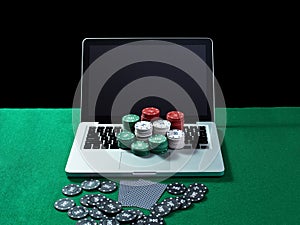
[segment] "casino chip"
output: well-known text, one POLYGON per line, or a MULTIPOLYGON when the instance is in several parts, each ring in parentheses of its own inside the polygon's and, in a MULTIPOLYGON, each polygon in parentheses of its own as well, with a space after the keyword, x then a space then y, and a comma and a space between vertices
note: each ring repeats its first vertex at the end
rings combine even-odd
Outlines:
POLYGON ((132 213, 136 215, 136 219, 134 220, 139 220, 143 218, 144 217, 144 213, 140 210, 134 209, 130 211, 134 212, 132 213))
POLYGON ((113 200, 108 200, 110 201, 105 202, 102 204, 97 206, 101 211, 107 214, 116 214, 122 211, 122 204, 118 202, 113 200))
POLYGON ((105 219, 101 219, 99 223, 99 225, 120 225, 120 224, 116 219, 112 218, 103 218, 105 219))
POLYGON ((164 220, 163 217, 159 217, 155 215, 151 214, 153 215, 150 214, 150 215, 146 217, 145 222, 146 225, 162 225, 164 224, 164 220))
POLYGON ((98 189, 101 192, 106 193, 110 193, 115 191, 116 189, 117 191, 117 184, 115 182, 111 181, 103 181, 98 189))
POLYGON ((170 197, 165 199, 161 202, 163 203, 172 208, 170 209, 173 211, 174 211, 180 208, 181 204, 181 203, 176 200, 176 198, 175 198, 170 197))
POLYGON ((134 127, 135 123, 139 121, 139 119, 140 119, 138 115, 133 114, 129 114, 122 117, 122 119, 123 129, 130 132, 134 132, 134 127))
POLYGON ((169 147, 172 149, 180 149, 184 147, 185 143, 185 134, 182 130, 174 129, 167 132, 167 136, 169 143, 169 147))
POLYGON ((66 186, 62 189, 62 193, 67 196, 74 196, 80 194, 82 192, 82 188, 79 185, 75 184, 71 184, 66 186))
POLYGON ((185 197, 191 200, 191 202, 198 202, 202 200, 205 196, 205 194, 201 191, 203 190, 198 190, 196 191, 192 189, 187 189, 187 190, 184 194, 185 197))
POLYGON ((60 211, 66 211, 70 209, 75 206, 75 204, 74 200, 67 198, 62 198, 64 199, 60 199, 55 202, 54 205, 55 208, 60 211))
POLYGON ((154 135, 149 138, 149 147, 151 152, 157 154, 162 154, 167 152, 168 150, 168 143, 167 139, 164 135, 158 134, 154 135))
POLYGON ((134 221, 137 217, 137 215, 132 211, 134 210, 123 210, 123 211, 119 213, 116 215, 116 219, 121 223, 129 223, 134 221))
POLYGON ((135 221, 132 222, 131 225, 145 225, 145 218, 140 218, 142 219, 139 219, 135 221))
POLYGON ((151 207, 151 214, 155 215, 159 217, 163 217, 171 213, 172 208, 166 204, 162 202, 163 203, 158 203, 151 207))
POLYGON ((160 114, 160 110, 154 107, 147 107, 142 110, 141 120, 144 121, 151 121, 155 119, 159 118, 160 114))
POLYGON ((95 208, 92 208, 89 212, 90 217, 95 218, 93 219, 98 219, 107 218, 106 215, 103 214, 98 208, 94 207, 95 208))
POLYGON ((184 184, 176 182, 177 183, 172 183, 167 185, 167 192, 171 194, 176 195, 183 194, 186 190, 187 189, 184 184))
POLYGON ((89 211, 86 207, 80 206, 76 206, 68 210, 68 216, 72 219, 81 219, 87 216, 89 212, 89 211))
POLYGON ((166 119, 171 122, 171 129, 174 129, 183 130, 184 126, 184 114, 182 112, 178 111, 170 111, 172 112, 168 112, 166 116, 166 119))
POLYGON ((205 195, 208 191, 207 185, 206 187, 204 184, 200 183, 194 183, 189 185, 189 189, 196 190, 194 191, 202 190, 202 191, 205 195))
POLYGON ((96 206, 100 204, 101 204, 106 201, 106 197, 100 194, 92 194, 94 195, 90 195, 89 199, 87 200, 87 204, 90 206, 96 206))
POLYGON ((78 225, 97 225, 97 222, 92 219, 85 218, 85 219, 80 220, 75 224, 78 225))
POLYGON ((80 198, 80 202, 83 206, 87 207, 91 206, 88 204, 88 201, 91 195, 84 195, 84 196, 80 198))
POLYGON ((132 143, 131 148, 131 152, 136 155, 139 156, 146 156, 150 154, 149 148, 149 144, 143 141, 136 141, 132 143))
POLYGON ((118 146, 118 147, 124 149, 130 149, 131 145, 135 140, 135 135, 132 133, 127 131, 123 131, 117 134, 118 146))
POLYGON ((147 141, 149 137, 151 137, 153 129, 152 123, 147 121, 140 121, 135 124, 135 135, 137 140, 143 141, 147 141))
POLYGON ((157 134, 166 135, 166 133, 170 130, 171 124, 168 120, 155 120, 153 123, 153 134, 157 134))
POLYGON ((185 197, 186 196, 179 196, 181 197, 176 197, 176 200, 181 204, 180 209, 185 209, 189 208, 192 204, 191 200, 190 199, 185 197))
POLYGON ((95 180, 91 179, 92 180, 86 180, 81 183, 81 188, 84 190, 89 191, 94 190, 98 188, 100 184, 100 181, 99 180, 95 180))

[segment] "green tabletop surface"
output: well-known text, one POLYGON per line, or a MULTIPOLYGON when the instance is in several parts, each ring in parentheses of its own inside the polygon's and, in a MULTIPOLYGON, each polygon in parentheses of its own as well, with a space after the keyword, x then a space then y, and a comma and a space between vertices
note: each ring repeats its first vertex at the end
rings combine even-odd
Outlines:
MULTIPOLYGON (((226 171, 224 176, 199 178, 194 177, 182 178, 170 178, 161 183, 181 182, 187 185, 194 182, 200 182, 208 185, 209 191, 205 200, 194 205, 189 209, 174 212, 165 218, 166 224, 287 224, 300 224, 300 108, 286 107, 278 108, 233 108, 227 109, 227 127, 222 149, 226 171)), ((0 109, 0 149, 1 189, 0 218, 1 224, 50 224, 61 225, 76 224, 76 221, 70 219, 66 213, 55 210, 53 204, 58 199, 64 197, 61 191, 62 187, 68 184, 75 183, 80 184, 84 179, 67 179, 64 169, 74 137, 71 109, 0 109)), ((106 195, 111 198, 117 199, 117 192, 106 195)), ((73 198, 78 205, 82 194, 73 198)), ((171 196, 165 192, 161 198, 171 196)))

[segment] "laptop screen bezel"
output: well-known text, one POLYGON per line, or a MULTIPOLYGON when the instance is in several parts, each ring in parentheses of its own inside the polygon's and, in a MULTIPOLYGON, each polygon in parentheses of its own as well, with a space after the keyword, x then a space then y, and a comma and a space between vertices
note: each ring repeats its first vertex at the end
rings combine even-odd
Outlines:
MULTIPOLYGON (((116 46, 131 42, 131 41, 148 40, 159 40, 175 42, 177 44, 191 44, 191 42, 196 43, 199 45, 204 45, 206 49, 206 63, 209 69, 213 72, 209 74, 213 74, 214 65, 213 64, 213 41, 209 38, 204 38, 200 37, 196 38, 195 37, 189 38, 168 38, 170 37, 162 38, 158 38, 153 38, 85 38, 82 42, 82 49, 81 72, 81 96, 80 100, 81 116, 81 122, 93 122, 110 123, 110 115, 98 117, 93 115, 93 116, 90 115, 88 106, 89 102, 88 95, 88 86, 87 82, 83 82, 84 71, 87 69, 90 64, 89 50, 91 45, 116 45, 116 46)), ((206 95, 208 99, 206 109, 207 107, 207 115, 200 116, 199 121, 214 121, 215 106, 214 105, 214 80, 213 76, 207 76, 207 91, 206 95), (210 106, 208 105, 210 101, 210 106)))

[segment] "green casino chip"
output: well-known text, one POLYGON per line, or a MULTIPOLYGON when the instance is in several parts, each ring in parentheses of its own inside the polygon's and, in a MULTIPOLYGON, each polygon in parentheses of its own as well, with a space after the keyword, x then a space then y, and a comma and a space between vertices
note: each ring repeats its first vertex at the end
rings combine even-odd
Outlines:
POLYGON ((143 141, 136 141, 132 143, 131 148, 131 152, 136 155, 141 156, 145 156, 149 155, 150 151, 149 150, 149 144, 143 141))
POLYGON ((133 114, 129 114, 122 117, 122 119, 123 129, 131 132, 134 132, 134 127, 135 123, 139 121, 140 117, 137 115, 133 114))
POLYGON ((162 154, 168 151, 168 143, 167 139, 164 135, 158 134, 154 135, 149 138, 149 143, 150 151, 153 153, 158 154, 162 154))
POLYGON ((135 135, 132 133, 128 131, 123 131, 117 134, 118 146, 118 147, 124 149, 130 149, 131 144, 135 141, 135 135))

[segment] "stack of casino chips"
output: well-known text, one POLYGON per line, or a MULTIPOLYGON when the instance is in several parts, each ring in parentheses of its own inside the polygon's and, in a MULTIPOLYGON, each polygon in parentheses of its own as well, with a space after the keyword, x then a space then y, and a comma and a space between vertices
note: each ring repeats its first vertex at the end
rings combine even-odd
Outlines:
POLYGON ((168 143, 167 138, 163 135, 159 134, 155 134, 149 138, 149 147, 151 152, 157 154, 162 154, 167 152, 168 150, 168 143))
POLYGON ((178 111, 170 111, 172 112, 168 112, 166 116, 166 119, 171 122, 171 129, 175 129, 182 130, 184 129, 184 114, 182 112, 178 111))
POLYGON ((160 116, 160 110, 156 108, 152 107, 147 107, 142 110, 141 120, 144 121, 151 121, 159 118, 160 116))
POLYGON ((143 141, 136 141, 131 144, 131 152, 136 155, 139 156, 146 156, 150 154, 149 148, 149 144, 143 141))
POLYGON ((157 134, 166 135, 166 133, 170 130, 171 124, 168 120, 155 120, 153 123, 153 134, 157 134))
POLYGON ((122 119, 123 129, 128 131, 130 132, 134 132, 134 127, 135 123, 139 121, 139 119, 140 119, 138 115, 133 114, 129 114, 122 117, 122 119))
POLYGON ((136 139, 140 141, 148 141, 148 137, 149 139, 152 135, 153 127, 151 122, 147 121, 140 121, 135 124, 135 131, 136 139))
POLYGON ((167 136, 169 144, 169 148, 174 149, 180 149, 184 147, 185 143, 184 144, 185 139, 185 135, 184 131, 177 129, 173 129, 167 132, 167 136))
POLYGON ((132 133, 128 131, 123 131, 117 134, 118 146, 118 147, 124 149, 129 149, 131 148, 131 144, 135 141, 135 135, 132 133))

